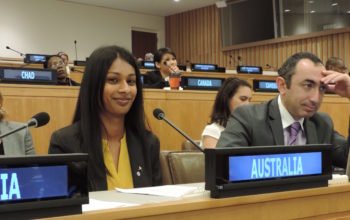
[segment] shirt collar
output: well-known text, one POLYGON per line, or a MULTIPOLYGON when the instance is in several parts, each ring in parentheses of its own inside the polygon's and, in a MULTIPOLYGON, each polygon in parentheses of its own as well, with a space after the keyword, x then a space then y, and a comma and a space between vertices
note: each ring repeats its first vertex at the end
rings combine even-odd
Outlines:
MULTIPOLYGON (((281 116, 282 123, 283 129, 287 128, 288 127, 294 123, 295 121, 294 119, 285 107, 282 102, 281 97, 279 94, 278 99, 278 105, 281 116)), ((297 121, 299 122, 303 131, 304 131, 303 125, 304 119, 305 118, 301 118, 301 119, 297 121)))

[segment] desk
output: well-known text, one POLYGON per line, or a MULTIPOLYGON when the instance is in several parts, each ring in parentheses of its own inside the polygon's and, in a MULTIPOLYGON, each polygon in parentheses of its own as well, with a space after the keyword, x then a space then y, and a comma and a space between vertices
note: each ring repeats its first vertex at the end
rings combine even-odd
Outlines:
POLYGON ((328 219, 336 217, 345 217, 350 218, 350 205, 349 201, 350 195, 350 184, 326 187, 266 194, 236 197, 221 199, 211 199, 207 193, 194 197, 186 198, 178 200, 165 199, 161 197, 157 200, 154 196, 134 195, 125 195, 112 191, 91 193, 89 198, 101 199, 109 201, 125 202, 127 203, 140 201, 144 201, 148 197, 150 201, 145 204, 138 206, 123 208, 119 208, 97 211, 84 213, 81 215, 75 215, 63 217, 57 217, 52 219, 66 219, 79 220, 102 219, 106 220, 111 219, 165 219, 169 220, 188 219, 198 220, 209 219, 272 219, 293 219, 297 218, 316 219, 328 219))
MULTIPOLYGON (((49 113, 51 117, 49 124, 41 128, 31 128, 36 152, 40 154, 46 154, 48 149, 50 139, 52 132, 67 125, 71 124, 80 87, 55 86, 31 85, 13 84, 0 84, 0 90, 4 97, 4 107, 9 113, 7 119, 22 122, 27 122, 29 118, 38 112, 45 111, 49 113)), ((163 108, 167 118, 173 122, 191 137, 197 140, 201 138, 201 133, 208 122, 217 91, 208 91, 190 90, 182 91, 174 90, 144 89, 144 102, 146 118, 152 131, 159 137, 161 145, 161 150, 181 150, 181 144, 185 139, 167 124, 154 118, 153 113, 153 108, 163 108)), ((335 95, 325 95, 320 111, 327 112, 333 119, 336 130, 345 136, 347 136, 349 118, 350 113, 349 104, 349 100, 335 95)), ((276 97, 277 93, 253 93, 252 103, 258 103, 269 100, 276 97)))
MULTIPOLYGON (((259 74, 233 74, 218 72, 200 72, 195 71, 191 72, 182 72, 181 74, 184 76, 210 77, 221 78, 226 78, 235 76, 236 77, 247 80, 252 86, 252 81, 253 79, 264 80, 275 80, 276 76, 265 75, 259 74)), ((10 61, 5 60, 1 62, 0 61, 0 67, 6 67, 27 68, 37 68, 42 69, 44 65, 40 64, 29 64, 23 63, 23 58, 22 61, 18 60, 10 61), (16 61, 18 62, 13 62, 16 61)), ((71 74, 71 78, 75 81, 79 83, 81 83, 85 66, 74 66, 74 71, 72 70, 70 74, 71 74)), ((149 69, 140 69, 140 73, 144 74, 148 71, 153 71, 149 69)), ((1 61, 1 57, 0 60, 1 61)))

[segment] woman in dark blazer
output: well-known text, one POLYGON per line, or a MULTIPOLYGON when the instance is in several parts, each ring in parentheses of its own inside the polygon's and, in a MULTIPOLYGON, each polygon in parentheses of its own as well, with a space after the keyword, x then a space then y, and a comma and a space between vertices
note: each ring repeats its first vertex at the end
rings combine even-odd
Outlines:
POLYGON ((169 87, 169 75, 172 73, 180 73, 180 70, 177 65, 177 62, 175 53, 169 48, 162 48, 158 49, 154 56, 154 61, 156 69, 157 70, 148 72, 144 75, 144 84, 148 86, 149 87, 156 88, 160 88, 169 87))
POLYGON ((97 49, 92 53, 87 63, 81 86, 76 109, 72 125, 61 129, 52 134, 50 144, 49 153, 89 153, 88 168, 88 191, 110 190, 116 187, 125 188, 161 185, 162 180, 159 159, 159 139, 146 129, 144 114, 143 97, 139 71, 136 62, 130 53, 124 49, 116 46, 110 46, 97 49))

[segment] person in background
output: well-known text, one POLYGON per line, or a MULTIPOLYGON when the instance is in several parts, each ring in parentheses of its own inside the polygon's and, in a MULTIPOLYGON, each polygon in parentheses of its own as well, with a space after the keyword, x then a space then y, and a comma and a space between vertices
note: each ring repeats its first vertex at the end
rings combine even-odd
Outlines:
MULTIPOLYGON (((5 137, 0 140, 0 155, 11 156, 30 155, 34 155, 35 151, 33 143, 31 133, 28 127, 5 137)), ((5 109, 3 107, 3 97, 0 91, 0 134, 4 134, 22 126, 26 124, 17 122, 7 121, 4 119, 7 114, 5 109)))
POLYGON ((69 58, 67 54, 63 52, 59 52, 57 55, 62 59, 65 65, 67 76, 67 78, 71 79, 69 78, 71 78, 70 75, 71 77, 70 73, 71 75, 71 70, 69 66, 69 58))
POLYGON ((57 75, 58 85, 79 86, 79 85, 81 85, 68 77, 67 72, 66 66, 62 58, 57 55, 51 55, 53 56, 49 56, 44 64, 44 68, 53 69, 57 71, 57 75))
POLYGON ((147 129, 145 124, 142 87, 140 79, 140 73, 135 60, 129 52, 117 46, 109 46, 96 49, 89 58, 83 78, 76 109, 72 124, 53 133, 50 142, 49 153, 89 153, 88 170, 88 191, 111 190, 117 188, 127 188, 153 186, 160 185, 162 180, 159 158, 160 147, 158 138, 147 129))
MULTIPOLYGON (((307 52, 300 52, 293 55, 287 59, 279 70, 276 82, 279 91, 279 95, 275 98, 265 103, 251 105, 238 107, 231 115, 224 130, 221 135, 217 144, 217 148, 222 147, 238 147, 283 145, 294 146, 309 144, 332 144, 332 165, 337 167, 346 168, 349 147, 346 139, 334 130, 333 121, 326 113, 317 112, 322 102, 325 91, 329 88, 331 91, 332 85, 326 85, 336 79, 326 81, 323 74, 327 73, 320 59, 316 56, 307 52)), ((346 73, 342 75, 348 77, 346 73)))
POLYGON ((61 56, 61 58, 66 66, 69 66, 69 58, 67 54, 63 52, 60 52, 57 54, 60 58, 61 56))
POLYGON ((336 72, 343 73, 348 73, 347 67, 345 66, 344 61, 340 58, 336 57, 332 57, 328 59, 325 66, 326 68, 326 70, 332 70, 336 72))
POLYGON ((177 65, 177 62, 175 53, 169 48, 162 48, 158 50, 157 51, 154 56, 154 60, 156 69, 155 71, 147 72, 144 76, 144 82, 148 87, 159 88, 169 87, 169 75, 172 73, 180 73, 180 70, 177 65))
POLYGON ((249 104, 252 96, 251 85, 245 80, 234 77, 230 77, 225 80, 218 93, 216 97, 211 116, 210 123, 205 128, 202 133, 202 138, 200 144, 202 146, 205 148, 215 148, 216 145, 221 133, 225 128, 230 115, 238 106, 243 105, 249 104))
POLYGON ((154 55, 151 53, 146 53, 145 56, 144 61, 148 61, 153 62, 154 60, 154 55))

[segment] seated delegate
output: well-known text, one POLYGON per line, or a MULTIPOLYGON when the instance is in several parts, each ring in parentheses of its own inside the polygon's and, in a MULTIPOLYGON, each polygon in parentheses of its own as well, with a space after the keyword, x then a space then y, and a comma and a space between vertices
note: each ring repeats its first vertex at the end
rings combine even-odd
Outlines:
MULTIPOLYGON (((316 144, 332 144, 332 164, 335 166, 345 168, 346 166, 348 154, 348 144, 346 139, 334 130, 332 119, 325 113, 317 112, 321 104, 325 92, 327 88, 335 91, 339 94, 345 96, 346 94, 340 92, 339 87, 334 88, 323 79, 324 73, 327 73, 320 59, 316 56, 307 52, 301 52, 295 54, 287 59, 279 70, 276 81, 279 92, 279 96, 265 103, 238 107, 229 118, 226 128, 221 134, 217 147, 270 146, 268 145, 293 145, 316 144)), ((350 90, 350 88, 345 87, 344 90, 350 90)), ((343 75, 348 77, 347 73, 343 75)))
POLYGON ((122 188, 144 187, 160 185, 162 181, 159 158, 160 147, 158 138, 146 129, 144 114, 142 85, 140 79, 140 73, 135 60, 129 52, 122 48, 115 46, 107 46, 95 50, 91 55, 87 63, 72 124, 53 133, 50 142, 49 153, 89 153, 88 170, 88 191, 111 190, 117 187, 122 188))
POLYGON ((67 69, 65 64, 62 58, 57 55, 51 55, 53 56, 49 56, 44 64, 44 68, 53 69, 57 71, 57 80, 58 85, 79 86, 80 84, 68 77, 67 73, 67 69))
POLYGON ((251 88, 250 84, 245 80, 234 77, 231 77, 226 79, 217 94, 214 104, 210 119, 210 123, 205 128, 202 133, 202 138, 200 144, 202 146, 205 148, 215 148, 216 145, 221 133, 226 126, 228 119, 230 115, 238 106, 248 104, 251 99, 252 95, 251 88))
MULTIPOLYGON (((24 129, 16 132, 1 139, 0 140, 0 155, 11 156, 30 155, 34 155, 35 151, 32 139, 29 128, 24 129)), ((8 132, 12 131, 24 125, 23 123, 8 121, 4 119, 7 113, 3 107, 3 97, 0 91, 0 134, 4 134, 8 132)))
POLYGON ((180 71, 177 65, 177 62, 175 53, 169 48, 162 48, 157 50, 157 51, 154 55, 154 61, 156 69, 155 71, 147 72, 144 76, 144 84, 148 86, 149 87, 156 88, 160 88, 169 87, 169 77, 171 73, 180 73, 180 71))

